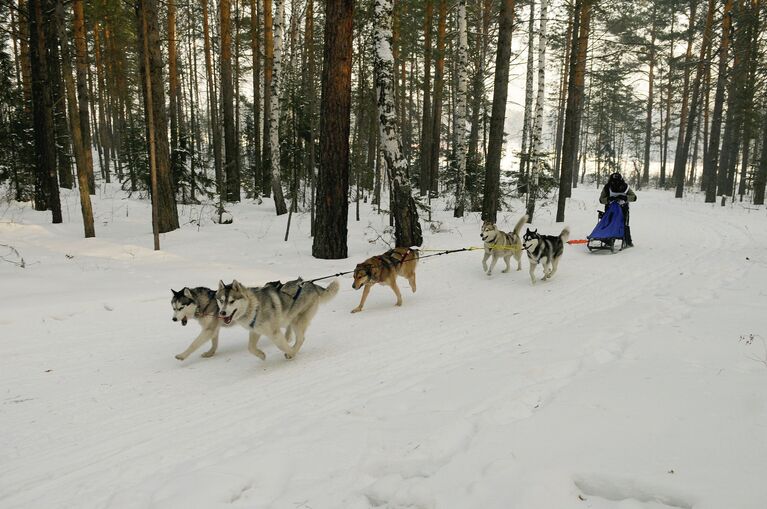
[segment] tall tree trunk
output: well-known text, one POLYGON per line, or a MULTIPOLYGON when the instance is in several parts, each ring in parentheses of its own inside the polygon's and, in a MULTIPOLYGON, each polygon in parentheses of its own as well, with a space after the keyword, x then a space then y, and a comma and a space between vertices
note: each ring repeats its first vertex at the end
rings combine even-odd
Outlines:
POLYGON ((157 13, 157 0, 137 0, 136 11, 138 24, 140 65, 142 84, 148 82, 151 86, 144 86, 144 93, 151 91, 152 97, 144 96, 148 130, 147 139, 155 159, 157 186, 156 194, 153 193, 152 199, 157 205, 159 233, 165 233, 179 228, 178 218, 170 166, 167 119, 165 108, 164 83, 162 70, 164 65, 162 58, 157 13), (144 53, 148 47, 148 54, 144 53), (154 144, 154 151, 150 145, 154 144))
POLYGON ((528 27, 526 77, 525 84, 525 97, 520 157, 519 171, 520 179, 524 179, 527 175, 530 156, 529 152, 531 148, 529 145, 529 141, 532 119, 534 76, 534 42, 535 0, 530 0, 529 5, 529 20, 528 27))
POLYGON ((431 152, 432 137, 431 132, 432 125, 431 116, 431 69, 432 55, 431 38, 433 15, 433 0, 426 0, 424 23, 424 68, 423 91, 423 103, 420 154, 419 177, 419 187, 421 196, 425 196, 430 186, 429 181, 429 175, 431 152))
POLYGON ((758 169, 754 177, 754 192, 753 203, 756 205, 763 205, 765 202, 765 189, 767 182, 767 108, 764 108, 762 115, 762 130, 761 157, 758 169))
POLYGON ((719 69, 710 132, 710 136, 707 153, 704 159, 704 178, 706 185, 705 203, 712 203, 716 201, 717 178, 717 164, 719 157, 719 149, 725 90, 727 82, 727 64, 731 33, 732 13, 734 0, 727 0, 725 5, 722 26, 722 37, 719 49, 719 69))
POLYGON ((253 142, 254 146, 253 151, 253 160, 251 163, 254 179, 254 193, 257 197, 262 184, 261 173, 262 164, 261 155, 261 122, 260 118, 261 110, 261 66, 260 47, 259 18, 257 0, 250 0, 251 14, 251 39, 252 61, 253 111, 253 142))
POLYGON ((673 94, 672 82, 674 73, 672 67, 674 58, 675 38, 674 40, 675 29, 676 13, 675 4, 672 4, 671 21, 671 37, 669 43, 668 76, 665 116, 665 128, 662 129, 661 162, 660 174, 658 183, 659 187, 665 189, 667 184, 666 181, 666 170, 668 154, 668 149, 670 136, 669 135, 671 123, 671 105, 673 94))
POLYGON ((61 43, 61 62, 66 91, 69 116, 69 124, 78 177, 79 191, 85 238, 95 237, 95 231, 92 206, 88 189, 88 176, 89 172, 87 168, 88 160, 85 154, 87 147, 83 146, 83 141, 76 97, 76 87, 72 73, 72 65, 69 50, 68 36, 65 24, 66 20, 63 0, 56 0, 56 15, 57 27, 61 43))
POLYGON ((568 73, 568 87, 564 127, 560 173, 558 203, 556 221, 560 222, 564 221, 566 201, 571 187, 573 163, 577 160, 575 153, 576 149, 574 132, 577 128, 576 118, 577 114, 577 105, 576 96, 577 92, 576 81, 576 73, 579 51, 581 12, 583 8, 583 0, 576 0, 572 13, 573 21, 572 40, 570 44, 571 50, 568 73))
POLYGON ((95 178, 93 169, 90 119, 89 108, 89 96, 87 80, 88 68, 85 20, 82 0, 77 0, 73 3, 74 17, 74 28, 77 83, 77 87, 82 138, 86 153, 88 174, 89 189, 90 195, 95 195, 95 178))
POLYGON ((110 130, 106 120, 106 89, 102 59, 100 35, 101 31, 98 22, 93 27, 97 86, 98 118, 100 139, 99 139, 104 155, 104 159, 101 171, 103 177, 106 183, 110 183, 110 155, 111 141, 110 130))
POLYGON ((528 180, 528 198, 526 208, 529 222, 533 220, 537 196, 539 175, 544 169, 542 141, 543 112, 545 100, 545 74, 546 60, 548 0, 541 0, 541 16, 538 41, 537 86, 538 84, 535 106, 534 120, 532 132, 532 159, 531 174, 528 180))
MULTIPOLYGON (((709 134, 710 123, 709 121, 710 113, 711 71, 712 55, 713 51, 712 48, 713 44, 710 42, 706 56, 706 68, 704 79, 704 93, 703 116, 703 142, 702 146, 704 167, 708 152, 709 134)), ((706 181, 707 175, 705 171, 701 171, 700 190, 705 192, 706 186, 706 181)))
POLYGON ((650 153, 651 146, 652 126, 653 95, 654 89, 654 73, 656 61, 656 46, 655 48, 657 25, 657 4, 653 2, 651 21, 652 25, 651 32, 651 41, 649 51, 648 93, 647 106, 647 111, 645 125, 645 131, 644 152, 642 177, 641 181, 643 185, 647 185, 649 181, 650 153))
POLYGON ((402 155, 400 139, 397 131, 396 116, 393 93, 394 63, 391 49, 392 31, 392 0, 374 0, 374 21, 375 27, 374 38, 376 50, 374 64, 376 72, 376 86, 378 101, 378 112, 382 154, 384 158, 392 189, 391 196, 393 203, 392 214, 395 218, 395 241, 397 246, 403 247, 420 246, 423 240, 416 207, 407 173, 407 163, 402 155))
POLYGON ((751 6, 746 19, 747 27, 747 38, 743 46, 743 51, 746 55, 746 61, 744 68, 745 78, 743 82, 742 96, 743 120, 743 155, 741 167, 741 176, 739 180, 738 194, 742 202, 746 189, 746 185, 748 169, 750 162, 750 154, 751 140, 754 136, 754 121, 753 107, 757 68, 759 57, 759 44, 758 40, 760 15, 760 0, 750 0, 751 6))
POLYGON ((273 58, 270 99, 271 104, 269 129, 270 134, 271 168, 271 184, 277 215, 285 214, 287 210, 282 190, 281 175, 281 157, 279 137, 280 118, 281 114, 280 105, 280 97, 283 78, 282 60, 283 44, 284 9, 284 0, 274 0, 273 35, 273 58))
POLYGON ((500 198, 500 163, 504 140, 504 132, 505 114, 508 91, 509 65, 511 54, 511 44, 515 4, 514 0, 501 0, 499 23, 498 46, 496 61, 493 98, 487 158, 486 162, 482 220, 496 222, 500 198))
POLYGON ((150 24, 149 19, 150 9, 155 8, 152 12, 156 18, 156 6, 147 5, 147 0, 138 0, 137 7, 138 29, 141 61, 139 66, 141 70, 146 119, 147 131, 148 156, 150 168, 152 203, 152 219, 154 250, 160 250, 159 235, 160 231, 159 218, 159 181, 157 157, 155 106, 154 102, 155 96, 153 88, 150 40, 150 24))
POLYGON ((20 51, 21 63, 20 61, 22 83, 21 83, 24 101, 24 111, 31 114, 32 108, 32 95, 31 86, 32 82, 31 73, 30 48, 30 43, 29 30, 31 17, 28 10, 29 4, 28 0, 18 0, 18 8, 19 12, 18 29, 20 41, 20 51))
POLYGON ((745 99, 743 95, 745 82, 747 78, 747 58, 749 51, 748 43, 747 24, 748 13, 745 8, 743 0, 739 0, 734 4, 733 44, 733 66, 728 86, 727 113, 720 157, 718 179, 718 194, 722 196, 721 204, 725 205, 725 198, 733 195, 735 173, 742 135, 745 99))
POLYGON ((44 13, 47 20, 45 27, 45 37, 48 48, 47 60, 51 92, 53 103, 55 146, 59 186, 68 189, 72 189, 73 185, 71 158, 69 150, 71 140, 67 124, 66 103, 66 98, 60 64, 59 45, 59 36, 56 26, 55 16, 51 14, 54 8, 55 0, 48 0, 49 12, 44 13))
POLYGON ((220 60, 221 74, 221 86, 224 128, 224 142, 225 148, 224 171, 226 182, 226 200, 232 202, 240 202, 240 181, 238 143, 236 136, 234 112, 234 100, 232 70, 232 44, 231 21, 231 9, 230 0, 219 0, 219 14, 221 45, 221 56, 220 60))
POLYGON ((176 17, 176 0, 166 0, 167 6, 168 40, 168 59, 169 101, 170 133, 170 149, 172 155, 179 147, 179 132, 178 119, 179 101, 178 103, 179 92, 177 62, 176 17))
POLYGON ((221 134, 221 128, 219 120, 218 111, 219 106, 214 79, 215 74, 212 59, 212 47, 210 33, 208 0, 201 0, 203 19, 203 27, 204 43, 205 61, 207 81, 207 92, 210 114, 215 175, 217 190, 220 197, 225 196, 224 179, 224 175, 222 167, 221 134))
MULTIPOLYGON (((590 32, 590 21, 593 0, 584 0, 582 6, 580 25, 580 34, 578 46, 578 55, 576 67, 575 82, 575 127, 573 133, 574 138, 573 145, 574 153, 572 162, 573 166, 571 171, 572 175, 572 187, 576 189, 578 182, 578 168, 581 126, 583 115, 584 103, 586 64, 588 49, 588 40, 590 32)), ((567 197, 571 197, 571 189, 567 188, 567 197)))
POLYGON ((62 217, 56 168, 55 139, 51 85, 48 74, 46 29, 46 24, 50 23, 49 14, 51 10, 50 0, 29 0, 28 4, 32 93, 36 155, 35 184, 35 210, 51 210, 53 223, 62 223, 62 217))
POLYGON ((434 83, 433 108, 431 133, 432 137, 431 148, 431 154, 429 160, 429 172, 428 179, 430 196, 436 196, 438 189, 438 175, 439 157, 441 141, 441 129, 442 109, 444 82, 445 38, 446 28, 447 0, 439 0, 438 36, 437 41, 434 83))
POLYGON ((271 173, 271 160, 272 156, 271 143, 271 132, 270 127, 272 102, 271 98, 272 92, 272 83, 274 52, 273 23, 272 8, 272 0, 263 0, 264 45, 264 97, 262 167, 262 189, 266 197, 271 196, 271 186, 272 182, 271 173))
MULTIPOLYGON (((680 199, 683 195, 683 189, 685 173, 685 169, 696 120, 697 111, 700 100, 700 88, 706 68, 709 64, 705 57, 712 37, 713 19, 716 4, 715 0, 709 0, 705 25, 701 44, 699 60, 697 65, 689 111, 689 117, 686 122, 680 125, 681 130, 683 125, 686 131, 678 136, 683 145, 678 144, 675 159, 674 171, 676 186, 675 196, 680 199)), ((694 17, 694 7, 691 7, 691 17, 694 17)), ((691 18, 691 25, 694 24, 691 18)))
POLYGON ((454 217, 463 217, 465 210, 466 167, 467 143, 470 133, 468 129, 467 105, 468 59, 468 35, 466 15, 466 0, 459 0, 458 11, 458 62, 457 66, 458 76, 458 82, 455 103, 457 108, 455 127, 457 141, 456 146, 456 192, 454 217))
POLYGON ((690 98, 689 90, 690 80, 690 65, 692 58, 692 52, 696 21, 697 4, 699 0, 690 0, 690 13, 688 17, 688 32, 687 49, 685 55, 683 75, 682 107, 680 115, 680 121, 675 152, 675 161, 672 173, 672 181, 677 190, 678 197, 682 197, 687 156, 684 152, 685 136, 687 131, 686 127, 688 119, 690 98))
POLYGON ((316 115, 315 111, 316 105, 315 79, 316 63, 314 37, 314 0, 307 0, 305 27, 305 42, 304 55, 306 72, 303 74, 302 81, 303 94, 306 99, 306 109, 304 113, 305 123, 306 163, 306 171, 309 179, 310 197, 310 225, 311 235, 315 235, 315 216, 316 212, 315 201, 316 177, 315 169, 316 163, 315 135, 316 131, 315 121, 316 115))
POLYGON ((569 84, 568 80, 572 50, 574 16, 570 16, 568 22, 567 30, 565 38, 565 46, 563 54, 558 101, 556 130, 555 141, 555 149, 556 155, 554 169, 554 178, 560 179, 560 166, 561 160, 563 135, 569 84))
POLYGON ((326 25, 334 30, 325 30, 320 121, 320 156, 317 186, 316 220, 312 254, 315 258, 334 259, 347 257, 347 236, 349 169, 349 143, 351 100, 352 49, 354 0, 329 0, 326 5, 326 25))

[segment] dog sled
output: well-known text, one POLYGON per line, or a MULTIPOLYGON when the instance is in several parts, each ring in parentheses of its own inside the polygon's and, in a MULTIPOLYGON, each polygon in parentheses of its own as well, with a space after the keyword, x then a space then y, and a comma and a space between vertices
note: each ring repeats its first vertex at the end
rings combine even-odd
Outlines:
POLYGON ((608 250, 614 253, 622 250, 627 246, 625 220, 622 208, 617 201, 612 201, 608 205, 605 211, 598 211, 598 222, 591 234, 587 238, 587 246, 590 252, 604 250, 608 250), (620 241, 620 245, 618 247, 618 241, 620 241))

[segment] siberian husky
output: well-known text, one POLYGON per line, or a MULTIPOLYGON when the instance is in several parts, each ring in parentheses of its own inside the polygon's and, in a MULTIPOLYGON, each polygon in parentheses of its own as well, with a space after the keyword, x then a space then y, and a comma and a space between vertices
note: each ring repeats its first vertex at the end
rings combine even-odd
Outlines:
POLYGON ((173 310, 173 322, 180 321, 182 326, 186 326, 188 321, 193 319, 197 321, 202 330, 198 336, 185 351, 175 356, 178 360, 183 361, 203 344, 208 341, 212 343, 211 348, 201 355, 206 358, 214 355, 218 346, 218 337, 219 331, 222 326, 228 327, 232 324, 225 324, 219 317, 219 309, 215 297, 216 291, 209 288, 203 287, 190 288, 186 287, 179 291, 172 290, 173 296, 171 302, 173 310))
POLYGON ((305 333, 320 304, 332 299, 338 291, 339 283, 335 279, 326 289, 311 282, 305 282, 300 278, 283 284, 272 283, 256 288, 249 288, 234 280, 229 286, 220 281, 215 297, 219 308, 219 315, 225 326, 235 322, 250 331, 249 351, 265 361, 265 353, 257 347, 261 335, 267 335, 284 354, 286 359, 292 359, 299 351, 305 339, 305 333), (280 327, 286 327, 288 337, 291 333, 296 337, 292 346, 280 327))
POLYGON ((556 273, 559 261, 564 251, 564 243, 568 240, 570 232, 569 227, 565 227, 562 231, 559 236, 542 235, 528 228, 523 238, 523 246, 527 254, 530 265, 529 272, 532 283, 535 284, 536 280, 534 273, 537 265, 543 261, 543 265, 544 273, 543 280, 548 280, 556 273))
POLYGON ((513 256, 516 260, 518 265, 517 270, 521 270, 522 244, 519 234, 522 227, 527 221, 528 215, 523 215, 518 221, 512 232, 508 233, 502 231, 497 228, 496 224, 490 221, 484 221, 480 235, 484 243, 484 254, 482 262, 483 270, 490 276, 499 258, 503 258, 506 266, 506 268, 501 272, 506 273, 511 269, 510 264, 510 258, 513 256), (492 255, 492 261, 488 270, 487 261, 492 255))

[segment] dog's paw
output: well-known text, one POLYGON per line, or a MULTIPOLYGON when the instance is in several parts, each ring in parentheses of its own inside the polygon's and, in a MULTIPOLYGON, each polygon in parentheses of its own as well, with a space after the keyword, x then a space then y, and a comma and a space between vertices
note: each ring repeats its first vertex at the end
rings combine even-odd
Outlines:
POLYGON ((357 313, 362 311, 362 309, 360 308, 355 308, 351 310, 351 312, 352 314, 357 313))
POLYGON ((395 303, 395 306, 400 307, 402 306, 402 301, 399 301, 395 303))
POLYGON ((265 360, 265 354, 262 350, 258 349, 249 349, 250 352, 254 355, 258 357, 263 361, 265 360))
POLYGON ((209 358, 213 356, 216 353, 213 351, 207 351, 200 355, 204 358, 209 358))
POLYGON ((509 269, 505 269, 501 271, 503 272, 501 273, 508 273, 509 271, 509 269))
POLYGON ((290 360, 294 359, 294 355, 286 353, 285 352, 284 356, 286 360, 290 360))
POLYGON ((180 354, 176 355, 175 354, 175 358, 180 361, 184 361, 186 357, 184 355, 180 354))

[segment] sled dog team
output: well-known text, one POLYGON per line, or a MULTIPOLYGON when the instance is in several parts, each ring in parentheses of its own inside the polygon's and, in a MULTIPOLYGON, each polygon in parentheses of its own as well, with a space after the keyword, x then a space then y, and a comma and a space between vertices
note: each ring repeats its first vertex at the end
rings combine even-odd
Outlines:
MULTIPOLYGON (((204 287, 184 288, 179 291, 172 290, 173 321, 180 321, 183 326, 194 318, 202 330, 185 351, 174 357, 182 361, 207 342, 211 341, 211 348, 201 355, 206 358, 214 355, 218 346, 218 335, 221 328, 238 324, 249 331, 248 351, 265 361, 265 353, 257 347, 260 337, 265 334, 283 352, 286 359, 293 359, 304 343, 306 331, 320 304, 330 301, 338 292, 339 284, 336 279, 325 288, 311 281, 304 281, 300 278, 285 283, 271 282, 259 287, 247 287, 235 280, 229 285, 220 280, 217 290, 204 287)), ((539 263, 543 265, 543 280, 548 280, 555 274, 569 236, 569 228, 565 227, 558 236, 544 235, 528 228, 522 237, 520 233, 529 216, 525 215, 520 218, 511 232, 502 232, 493 222, 484 221, 480 235, 484 243, 483 270, 490 276, 499 259, 503 259, 506 267, 502 272, 511 271, 510 258, 514 257, 517 263, 517 270, 521 270, 522 250, 527 253, 530 267, 529 272, 532 283, 536 283, 535 271, 539 263), (492 258, 489 268, 486 262, 492 258)), ((377 284, 389 286, 395 294, 397 307, 402 305, 402 296, 397 283, 397 276, 407 279, 412 291, 416 291, 416 268, 419 258, 419 250, 399 247, 369 258, 354 268, 352 288, 364 288, 360 302, 351 312, 361 312, 372 287, 377 284)))

